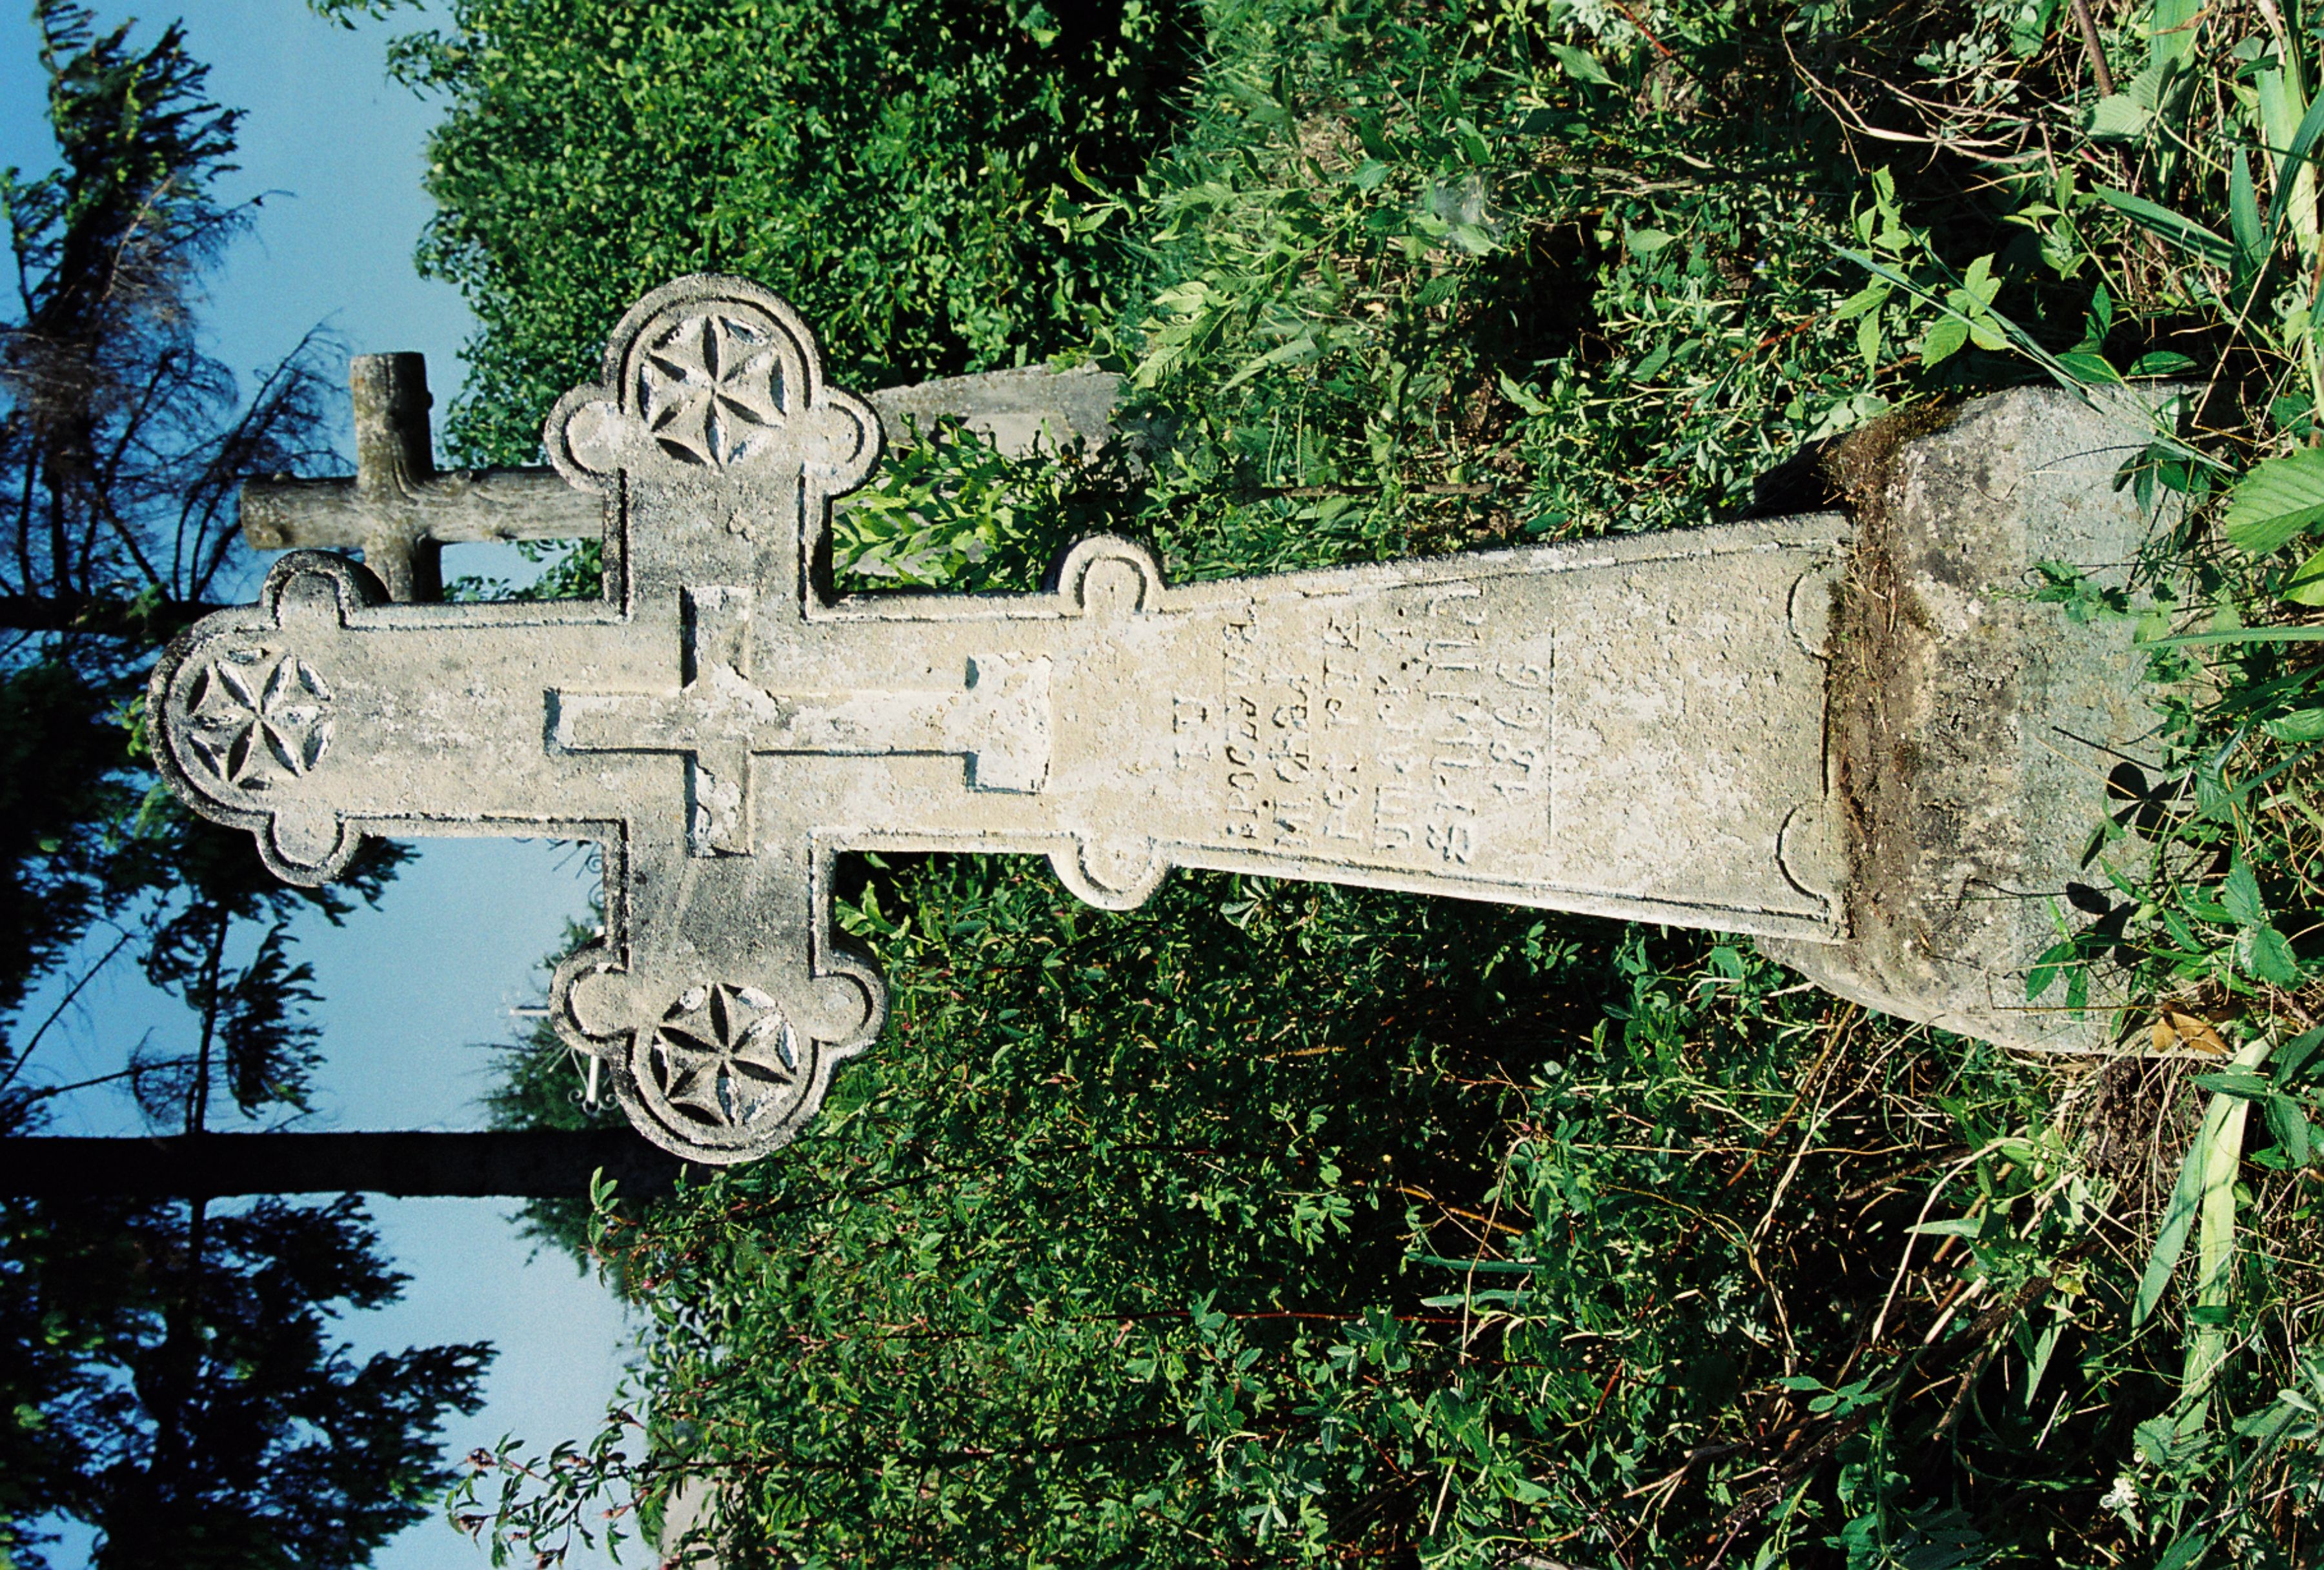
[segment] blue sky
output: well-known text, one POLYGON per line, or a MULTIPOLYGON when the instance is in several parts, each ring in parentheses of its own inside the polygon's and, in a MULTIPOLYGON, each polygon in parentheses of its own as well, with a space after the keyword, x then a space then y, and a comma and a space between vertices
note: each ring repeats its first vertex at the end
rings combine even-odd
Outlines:
MULTIPOLYGON (((244 111, 239 163, 222 195, 265 198, 253 228, 210 282, 210 350, 246 380, 320 326, 355 352, 424 351, 440 410, 458 386, 457 348, 474 323, 452 288, 418 278, 410 255, 430 208, 420 188, 426 132, 439 110, 385 78, 386 40, 427 20, 410 12, 349 32, 312 17, 301 0, 185 0, 177 5, 99 5, 101 24, 140 16, 139 41, 182 16, 191 53, 212 65, 211 97, 244 111)), ((586 902, 586 880, 575 849, 538 843, 434 840, 392 889, 382 910, 301 932, 301 953, 317 969, 327 1054, 314 1128, 475 1128, 492 1047, 510 1039, 510 1009, 540 1001, 542 960, 586 902)), ((454 1455, 514 1433, 537 1450, 592 1433, 625 1366, 627 1331, 618 1305, 560 1256, 533 1257, 497 1201, 372 1201, 386 1246, 412 1281, 401 1305, 342 1323, 355 1352, 487 1338, 501 1347, 484 1411, 446 1435, 454 1455)), ((42 1048, 41 1069, 54 1083, 118 1067, 122 1042, 144 1030, 184 1030, 183 1018, 157 1006, 126 966, 95 984, 42 1048)), ((0 162, 40 173, 53 163, 33 30, 20 8, 0 23, 0 162)), ((374 1561, 383 1570, 475 1570, 486 1557, 438 1518, 411 1528, 374 1561)), ((127 1099, 102 1090, 66 1098, 56 1132, 120 1133, 138 1127, 127 1099)), ((503 560, 465 560, 454 552, 447 571, 509 570, 503 560)))

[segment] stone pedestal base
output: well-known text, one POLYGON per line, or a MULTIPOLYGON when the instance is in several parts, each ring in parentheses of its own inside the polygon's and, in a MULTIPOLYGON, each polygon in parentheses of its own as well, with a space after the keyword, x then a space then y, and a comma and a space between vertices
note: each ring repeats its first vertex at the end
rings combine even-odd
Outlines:
MULTIPOLYGON (((2154 760, 2155 718, 2127 620, 2071 621, 2059 605, 2034 603, 2042 562, 2066 563, 2106 587, 2123 586, 2151 525, 2117 475, 2151 440, 2150 399, 2124 397, 2101 412, 2059 391, 2027 389, 1977 401, 1946 420, 1909 416, 1849 439, 1830 465, 1857 513, 1858 543, 1835 611, 1826 753, 1847 870, 1849 941, 1833 945, 1765 939, 1762 949, 1830 991, 1871 1008, 2016 1048, 2078 1053, 2112 1049, 2126 991, 2122 974, 2103 963, 2090 974, 2089 1009, 2079 1017, 2067 1009, 2064 981, 2029 1002, 2026 974, 2044 950, 2122 901, 2088 851, 2103 817, 2130 805, 2109 796, 2109 775, 2154 760)), ((2120 865, 2140 853, 2118 845, 2107 853, 2120 865)))

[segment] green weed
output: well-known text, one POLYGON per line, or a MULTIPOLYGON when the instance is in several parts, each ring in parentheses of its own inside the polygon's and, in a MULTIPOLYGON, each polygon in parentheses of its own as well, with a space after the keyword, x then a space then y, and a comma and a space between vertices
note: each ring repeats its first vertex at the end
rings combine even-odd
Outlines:
POLYGON ((2166 693, 2155 777, 2126 780, 2093 856, 2134 831, 2166 847, 2123 887, 2128 926, 2065 928, 2035 987, 2069 1003, 2092 960, 2130 964, 2152 1007, 2126 1023, 2175 1057, 2040 1065, 1872 1018, 1808 990, 1740 943, 1345 891, 1185 877, 1130 917, 1082 911, 1028 868, 911 861, 864 870, 845 915, 897 985, 896 1029, 790 1152, 643 1214, 602 1214, 598 1243, 655 1318, 635 1403, 587 1447, 480 1471, 465 1506, 508 1547, 554 1553, 609 1493, 654 1510, 680 1476, 715 1482, 730 1551, 774 1563, 2292 1565, 2314 1557, 2319 1467, 2318 925, 2324 575, 2316 189, 2318 35, 2288 6, 2120 5, 1995 0, 1935 7, 1218 0, 1171 142, 1136 167, 1065 169, 1016 206, 1095 271, 1042 329, 1124 373, 1155 446, 1143 466, 1005 459, 953 429, 916 448, 841 526, 856 583, 1029 587, 1061 539, 1099 525, 1148 539, 1181 579, 1697 522, 1839 501, 1802 453, 1880 416, 2033 379, 2099 396, 2172 377, 2150 448, 2120 479, 2175 520, 2126 595, 2052 570, 2027 591, 2070 617, 2135 617, 2166 693))

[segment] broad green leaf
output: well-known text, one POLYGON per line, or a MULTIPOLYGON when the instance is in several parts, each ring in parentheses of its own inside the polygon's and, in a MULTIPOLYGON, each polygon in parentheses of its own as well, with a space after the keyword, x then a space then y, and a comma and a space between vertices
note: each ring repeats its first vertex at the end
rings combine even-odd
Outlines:
POLYGON ((2223 1117, 2224 1099, 2214 1098, 2188 1150, 2157 1233, 2154 1244, 2133 1302, 2133 1325, 2144 1323, 2158 1304, 2177 1265, 2200 1205, 2210 1143, 2216 1132, 2215 1115, 2223 1117))
POLYGON ((2305 1167, 2310 1163, 2312 1145, 2311 1128, 2302 1108, 2291 1096, 2276 1094, 2266 1098, 2264 1105, 2273 1133, 2293 1167, 2305 1167))
MULTIPOLYGON (((2205 1123, 2212 1131, 2206 1152, 2199 1223, 2196 1302, 2190 1317, 2192 1327, 2179 1400, 2190 1408, 2210 1388, 2227 1355, 2227 1314, 2232 1289, 2235 1240, 2236 1183, 2251 1103, 2242 1098, 2216 1097, 2206 1110, 2205 1123)), ((2238 1054, 2234 1065, 2239 1068, 2257 1067, 2269 1051, 2263 1041, 2238 1054)))
POLYGON ((2222 1072, 2194 1076, 2193 1084, 2215 1094, 2249 1100, 2263 1099, 2275 1093, 2272 1080, 2264 1076, 2246 1072, 2222 1072))
POLYGON ((2324 134, 2324 98, 2309 106, 2291 137, 2277 169, 2275 186, 2267 216, 2264 232, 2272 236, 2282 224, 2294 193, 2296 177, 2324 134))
POLYGON ((2070 937, 2043 951, 2028 971, 2025 984, 2028 1002, 2037 1002, 2054 982, 2062 966, 2073 961, 2077 956, 2077 946, 2070 937))
POLYGON ((2303 1033, 2284 1045, 2275 1053, 2274 1072, 2278 1083, 2289 1084, 2292 1082, 2311 1056, 2315 1055, 2319 1047, 2324 1045, 2324 1027, 2318 1027, 2303 1033))
POLYGON ((2080 382, 2094 385, 2119 385, 2123 379, 2103 355, 2083 350, 2070 350, 2057 356, 2061 365, 2080 382))
POLYGON ((1889 299, 1893 287, 1883 280, 1876 279, 1840 304, 1832 313, 1833 320, 1848 320, 1877 309, 1889 299))
MULTIPOLYGON (((2278 1399, 2271 1405, 2236 1419, 2233 1427, 2238 1435, 2262 1440, 2263 1454, 2273 1448, 2302 1415, 2311 1415, 2315 1410, 2298 1391, 2286 1390, 2280 1392, 2278 1399)), ((2315 1436, 2316 1427, 2308 1425, 2308 1437, 2315 1436)))
POLYGON ((2267 555, 2324 519, 2324 449, 2304 448, 2287 456, 2267 460, 2254 467, 2236 486, 2223 522, 2228 540, 2250 555, 2267 555))
POLYGON ((1566 75, 1578 81, 1599 86, 1613 86, 1612 79, 1595 59, 1584 51, 1562 42, 1551 42, 1548 47, 1552 54, 1566 75))
POLYGON ((2192 368, 2196 362, 2188 356, 2169 351, 2152 351, 2140 356, 2132 365, 2129 374, 2135 377, 2162 376, 2176 374, 2192 368))
POLYGON ((1626 238, 1626 246, 1632 254, 1642 259, 1653 256, 1672 243, 1675 237, 1672 233, 1651 227, 1638 227, 1630 230, 1626 238))
POLYGON ((2172 245, 2204 261, 2223 267, 2232 267, 2236 258, 2234 244, 2192 220, 2145 199, 2108 187, 2098 187, 2092 193, 2099 199, 2172 245))
POLYGON ((2301 969, 2284 935, 2271 924, 2253 928, 2244 934, 2239 945, 2247 970, 2258 978, 2279 986, 2292 986, 2301 980, 2301 969))
POLYGON ((1499 374, 1499 383, 1502 393, 1529 415, 1538 416, 1551 412, 1551 406, 1508 375, 1506 371, 1499 374))
POLYGON ((2324 741, 2324 708, 2306 708, 2265 721, 2264 727, 2268 734, 2278 740, 2296 743, 2304 743, 2324 741))
POLYGON ((1248 363, 1222 384, 1222 391, 1235 387, 1271 367, 1287 364, 1306 364, 1318 357, 1321 349, 1311 334, 1304 334, 1289 342, 1278 346, 1248 363))
POLYGON ((2274 63, 2261 64, 2249 78, 2258 113, 2259 145, 2269 162, 2265 166, 2272 176, 2278 172, 2274 161, 2291 145, 2297 127, 2309 106, 2306 97, 2286 77, 2278 57, 2269 57, 2274 63))
POLYGON ((2166 1470, 2188 1449, 2190 1441, 2200 1441, 2200 1426, 2190 1425, 2181 1418, 2167 1412, 2140 1422, 2134 1430, 2137 1454, 2146 1464, 2166 1470))
POLYGON ((2135 141, 2144 134, 2153 116, 2152 103, 2142 103, 2129 94, 2120 92, 2099 99, 2093 107, 2085 126, 2087 134, 2095 141, 2135 141))
POLYGON ((1969 335, 1969 324, 1954 317, 1947 317, 1931 325, 1922 338, 1920 353, 1923 365, 1933 365, 1949 357, 1967 344, 1969 335))
POLYGON ((2028 1361, 2024 1402, 2026 1409, 2031 1410, 2045 1371, 2066 1324, 2064 1318, 2056 1318, 2043 1331, 2028 1361))
POLYGON ((2310 554, 2284 581, 2279 591, 2281 598, 2292 603, 2310 605, 2324 605, 2324 550, 2310 554))
POLYGON ((1992 275, 1991 266, 1994 257, 1989 254, 1976 258, 1969 265, 1963 277, 1961 287, 1963 291, 1980 306, 1989 306, 1997 296, 2000 286, 2000 281, 1992 275))
MULTIPOLYGON (((2210 1300, 2225 1275, 2225 1261, 2231 1247, 2234 1175, 2240 1157, 2242 1128, 2249 1103, 2216 1094, 2209 1102, 2185 1157, 2134 1300, 2132 1323, 2141 1325, 2152 1315, 2168 1285, 2200 1213, 2204 1225, 2198 1295, 2210 1300), (2218 1210, 2225 1203, 2226 1229, 2219 1228, 2218 1210)), ((2255 1069, 2268 1053, 2264 1043, 2255 1043, 2238 1053, 2233 1063, 2237 1069, 2255 1069)), ((2153 1463, 2163 1461, 2170 1446, 2140 1425, 2140 1442, 2153 1463)))
POLYGON ((2212 1545, 2209 1535, 2200 1535, 2179 1539, 2155 1562, 2155 1570, 2193 1570, 2212 1545))
POLYGON ((2220 889, 2220 902, 2237 924, 2246 927, 2255 926, 2267 920, 2267 913, 2254 873, 2239 852, 2232 856, 2230 870, 2220 889))
POLYGON ((2044 42, 2048 30, 2061 8, 2061 0, 2032 0, 2018 6, 2009 23, 2010 50, 2019 59, 2028 59, 2039 52, 2044 42))
POLYGON ((2085 128, 2094 139, 2103 141, 2135 140, 2144 135, 2152 125, 2169 71, 2167 63, 2152 60, 2128 79, 2120 81, 2117 92, 2098 101, 2085 128))
POLYGON ((2204 6, 2204 0, 2155 0, 2149 23, 2150 68, 2169 65, 2185 59, 2193 49, 2197 24, 2204 6))

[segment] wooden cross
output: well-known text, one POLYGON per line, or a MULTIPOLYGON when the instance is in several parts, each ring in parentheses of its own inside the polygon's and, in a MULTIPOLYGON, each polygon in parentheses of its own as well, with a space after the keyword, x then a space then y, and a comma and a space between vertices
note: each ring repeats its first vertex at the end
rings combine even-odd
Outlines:
MULTIPOLYGON (((791 1139, 822 1099, 835 1066, 875 1038, 886 999, 876 968, 832 931, 832 864, 843 849, 882 848, 1044 854, 1076 896, 1109 910, 1137 906, 1173 865, 1326 880, 1825 941, 1841 934, 1823 811, 1821 618, 1848 528, 1835 514, 1633 539, 1170 587, 1138 545, 1098 537, 1066 553, 1047 592, 1017 596, 834 596, 828 561, 830 503, 872 471, 881 434, 870 405, 825 384, 814 339, 786 304, 744 282, 696 276, 650 294, 616 328, 599 383, 570 392, 549 416, 544 442, 558 473, 602 508, 607 588, 589 604, 394 604, 374 575, 333 554, 294 552, 274 567, 257 606, 212 615, 173 646, 152 679, 157 759, 172 785, 208 817, 251 829, 278 874, 311 884, 342 871, 365 833, 589 836, 604 844, 606 933, 559 965, 550 1007, 564 1037, 609 1064, 620 1099, 648 1137, 697 1161, 746 1160, 791 1139)), ((492 528, 488 485, 440 503, 454 528, 492 528)), ((421 494, 431 482, 407 460, 402 485, 421 494)))
POLYGON ((438 474, 434 462, 425 361, 417 352, 352 356, 350 375, 358 473, 345 478, 253 480, 242 487, 241 513, 245 541, 255 549, 355 548, 394 602, 433 601, 441 596, 440 548, 448 543, 586 537, 598 531, 600 508, 595 498, 575 491, 551 468, 502 468, 438 474))

